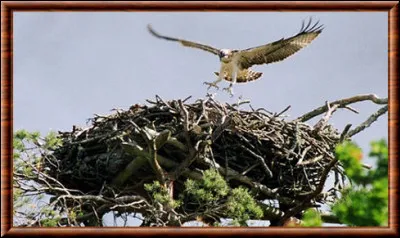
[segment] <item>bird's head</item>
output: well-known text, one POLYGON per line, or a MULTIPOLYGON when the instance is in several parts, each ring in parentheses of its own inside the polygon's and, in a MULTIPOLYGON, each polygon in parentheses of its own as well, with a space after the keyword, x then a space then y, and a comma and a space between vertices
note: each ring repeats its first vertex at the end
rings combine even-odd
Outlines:
POLYGON ((229 63, 231 61, 233 54, 235 51, 228 49, 221 49, 219 52, 219 56, 220 60, 226 63, 229 63))

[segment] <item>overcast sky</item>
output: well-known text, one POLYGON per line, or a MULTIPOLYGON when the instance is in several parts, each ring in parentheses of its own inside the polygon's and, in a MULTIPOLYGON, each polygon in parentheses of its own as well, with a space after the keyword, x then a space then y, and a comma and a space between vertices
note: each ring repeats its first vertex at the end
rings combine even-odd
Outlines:
MULTIPOLYGON (((112 12, 108 13, 92 12, 22 12, 14 13, 14 65, 14 131, 18 129, 37 130, 45 134, 52 130, 70 131, 73 125, 86 126, 86 120, 95 114, 110 114, 113 108, 128 109, 131 104, 146 103, 145 99, 154 99, 156 94, 166 100, 181 99, 192 96, 191 102, 206 95, 207 89, 203 82, 216 80, 214 72, 219 70, 219 58, 205 51, 184 47, 177 43, 158 39, 148 33, 146 25, 150 23, 159 33, 207 44, 219 48, 243 49, 267 43, 299 33, 302 21, 311 17, 324 25, 323 33, 308 46, 284 61, 268 65, 255 66, 254 70, 264 73, 261 79, 245 84, 236 84, 234 88, 235 97, 231 98, 224 92, 213 89, 209 92, 217 92, 216 100, 232 103, 240 96, 251 101, 253 108, 262 107, 273 112, 279 112, 291 104, 291 108, 286 114, 292 119, 324 104, 326 100, 332 101, 360 94, 376 94, 380 97, 388 97, 388 28, 387 13, 359 12, 299 12, 295 13, 283 12, 158 12, 112 12)), ((352 105, 361 113, 357 114, 340 108, 333 116, 330 122, 341 131, 347 123, 357 125, 381 107, 369 101, 352 105)), ((373 123, 371 127, 352 138, 368 153, 370 141, 388 137, 388 119, 387 114, 373 123)), ((228 83, 224 82, 219 86, 226 87, 228 83)))

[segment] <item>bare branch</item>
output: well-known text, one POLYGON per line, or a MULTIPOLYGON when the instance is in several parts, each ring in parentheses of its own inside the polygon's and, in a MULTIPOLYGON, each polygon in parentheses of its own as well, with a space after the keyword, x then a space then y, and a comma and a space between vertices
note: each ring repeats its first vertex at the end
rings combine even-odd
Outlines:
POLYGON ((315 125, 314 126, 314 131, 318 131, 323 130, 323 129, 326 125, 328 121, 339 105, 337 104, 336 104, 331 107, 330 106, 330 105, 327 101, 326 103, 328 110, 326 113, 326 115, 315 125))
POLYGON ((343 130, 340 136, 340 142, 343 142, 347 135, 349 130, 350 130, 350 129, 352 125, 353 124, 347 124, 343 130))
POLYGON ((382 115, 387 112, 388 108, 388 106, 385 106, 381 108, 376 112, 369 117, 366 121, 362 123, 354 129, 348 132, 347 137, 351 137, 360 132, 368 127, 382 115))
MULTIPOLYGON (((389 99, 385 98, 380 98, 374 94, 370 94, 366 95, 359 95, 348 98, 335 101, 329 104, 332 105, 338 104, 338 107, 341 108, 345 107, 350 104, 367 100, 369 100, 377 104, 387 104, 389 99)), ((307 121, 327 111, 328 109, 327 105, 324 105, 307 113, 302 116, 298 117, 296 120, 303 122, 307 121)))
POLYGON ((284 113, 291 108, 291 105, 288 106, 282 111, 276 114, 274 114, 274 117, 279 117, 280 116, 284 113))

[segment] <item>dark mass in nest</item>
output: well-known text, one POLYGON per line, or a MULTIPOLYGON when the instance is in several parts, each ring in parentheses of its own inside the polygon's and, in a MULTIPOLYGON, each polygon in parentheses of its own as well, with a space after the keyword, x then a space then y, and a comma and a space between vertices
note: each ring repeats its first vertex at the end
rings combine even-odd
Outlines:
MULTIPOLYGON (((144 184, 160 178, 174 182, 174 195, 182 192, 184 182, 188 179, 201 179, 202 171, 215 167, 226 179, 231 187, 244 186, 256 192, 256 199, 276 199, 289 203, 293 200, 301 199, 313 192, 324 180, 320 180, 326 168, 334 158, 334 150, 340 139, 340 133, 329 124, 322 127, 314 127, 298 120, 286 121, 278 114, 271 113, 263 109, 253 110, 241 110, 242 103, 231 104, 217 102, 211 97, 200 99, 191 104, 183 100, 164 101, 158 95, 155 101, 149 101, 148 105, 134 105, 127 110, 117 110, 111 115, 103 116, 97 115, 91 120, 90 127, 85 129, 74 127, 73 132, 59 132, 64 144, 54 152, 54 159, 47 162, 51 169, 49 173, 67 187, 78 189, 86 193, 97 193, 106 185, 120 190, 127 194, 140 194, 144 184)), ((336 163, 331 170, 340 178, 343 174, 340 164, 336 163)))

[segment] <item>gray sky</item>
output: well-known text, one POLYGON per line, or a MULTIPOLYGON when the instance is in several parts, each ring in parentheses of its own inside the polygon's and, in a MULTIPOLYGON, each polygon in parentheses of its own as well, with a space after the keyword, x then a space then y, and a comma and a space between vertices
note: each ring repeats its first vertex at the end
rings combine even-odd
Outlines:
MULTIPOLYGON (((231 98, 225 92, 217 91, 216 100, 234 103, 240 95, 251 101, 253 108, 263 107, 270 111, 279 112, 291 104, 291 108, 286 114, 292 119, 324 104, 326 100, 331 101, 356 95, 374 93, 381 97, 388 97, 388 32, 387 13, 359 12, 292 12, 142 12, 111 12, 107 13, 93 12, 27 12, 14 14, 14 129, 38 130, 44 134, 52 130, 70 131, 73 125, 85 126, 86 120, 96 114, 110 114, 112 108, 127 108, 134 103, 146 103, 145 99, 154 99, 157 93, 165 100, 182 99, 192 95, 190 102, 206 96, 207 88, 202 82, 215 80, 214 71, 219 71, 219 60, 215 55, 196 49, 184 47, 177 43, 157 39, 148 33, 146 26, 150 22, 156 31, 166 35, 191 40, 220 48, 243 49, 260 45, 299 33, 302 21, 311 16, 325 26, 321 35, 308 46, 284 61, 268 65, 257 66, 253 69, 263 73, 262 79, 245 84, 236 84, 234 88, 235 97, 231 98)), ((356 126, 380 107, 368 101, 352 105, 360 114, 341 109, 334 114, 330 122, 341 131, 348 122, 356 126)), ((368 154, 371 140, 388 137, 388 114, 380 118, 369 128, 353 138, 368 154)), ((226 87, 229 83, 223 82, 219 87, 226 87)))

